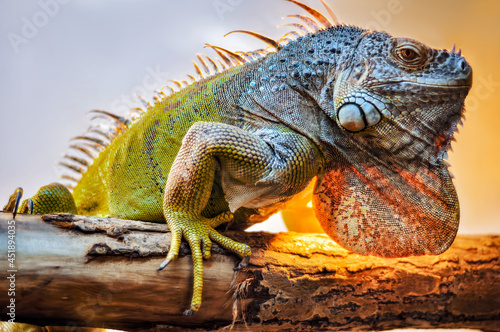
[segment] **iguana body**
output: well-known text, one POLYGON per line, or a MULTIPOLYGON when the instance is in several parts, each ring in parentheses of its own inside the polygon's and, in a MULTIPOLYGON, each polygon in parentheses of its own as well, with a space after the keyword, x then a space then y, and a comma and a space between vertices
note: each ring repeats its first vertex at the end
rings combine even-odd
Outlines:
MULTIPOLYGON (((344 26, 332 26, 317 13, 309 11, 326 27, 281 46, 275 42, 276 52, 197 81, 157 103, 111 142, 99 155, 82 176, 73 193, 76 210, 68 209, 79 214, 167 222, 172 233, 171 247, 163 267, 176 258, 182 237, 189 241, 193 254, 195 285, 190 315, 197 310, 201 302, 202 259, 210 256, 211 240, 245 257, 249 257, 250 249, 219 234, 214 227, 231 220, 240 223, 261 221, 280 208, 282 204, 306 187, 315 176, 319 178, 315 193, 316 212, 325 231, 342 245, 357 252, 390 257, 441 253, 451 244, 458 228, 458 200, 443 158, 462 115, 463 103, 471 84, 471 68, 458 53, 432 49, 409 39, 394 38, 385 33, 344 26)), ((33 213, 53 212, 54 203, 44 201, 48 195, 34 195, 33 213)), ((66 206, 69 194, 64 192, 66 206)))

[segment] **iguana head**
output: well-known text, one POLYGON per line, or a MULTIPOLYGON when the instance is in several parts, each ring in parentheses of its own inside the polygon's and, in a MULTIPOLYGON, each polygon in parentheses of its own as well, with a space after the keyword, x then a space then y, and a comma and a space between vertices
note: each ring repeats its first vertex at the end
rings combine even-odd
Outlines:
POLYGON ((328 133, 333 153, 342 161, 334 162, 316 188, 315 203, 318 218, 326 232, 341 245, 356 252, 389 257, 441 253, 450 246, 457 232, 459 219, 458 200, 446 162, 447 150, 463 114, 464 100, 472 84, 472 69, 459 52, 433 49, 417 41, 406 38, 395 38, 386 33, 364 31, 358 35, 355 48, 342 56, 344 61, 337 62, 335 75, 323 90, 320 104, 330 118, 332 129, 328 133))

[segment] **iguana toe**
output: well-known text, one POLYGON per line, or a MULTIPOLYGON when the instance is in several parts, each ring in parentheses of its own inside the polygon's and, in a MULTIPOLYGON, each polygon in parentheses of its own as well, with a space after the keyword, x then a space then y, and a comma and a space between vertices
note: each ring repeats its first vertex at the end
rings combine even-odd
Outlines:
POLYGON ((249 257, 251 254, 251 250, 249 246, 245 244, 235 241, 227 237, 222 235, 216 231, 215 230, 210 234, 210 238, 214 241, 220 244, 220 245, 226 249, 231 251, 243 257, 249 257))
POLYGON ((212 243, 210 240, 206 241, 206 240, 202 242, 202 253, 203 259, 209 259, 211 256, 212 243))
POLYGON ((232 213, 224 213, 213 218, 206 218, 199 216, 194 216, 188 213, 177 212, 169 215, 168 222, 172 237, 169 252, 166 259, 160 266, 159 270, 163 269, 172 261, 177 258, 182 236, 186 239, 190 247, 192 253, 193 271, 194 276, 193 283, 193 292, 190 309, 185 311, 184 315, 189 316, 193 315, 199 309, 201 305, 203 285, 203 259, 211 258, 212 241, 216 242, 223 247, 243 257, 243 261, 237 266, 241 268, 247 265, 251 250, 247 245, 235 241, 218 233, 213 227, 232 219, 232 213))
POLYGON ((192 309, 187 309, 189 310, 185 310, 183 313, 184 317, 185 316, 191 317, 190 316, 194 315, 195 311, 192 309))
POLYGON ((172 262, 172 259, 166 259, 160 264, 160 268, 159 266, 158 271, 161 271, 162 270, 172 262))
POLYGON ((233 268, 233 270, 238 271, 244 268, 249 265, 248 264, 250 259, 250 256, 245 256, 236 267, 233 268))
POLYGON ((14 219, 18 211, 19 204, 21 200, 23 193, 23 189, 19 187, 14 191, 14 193, 10 195, 7 204, 3 207, 3 211, 8 212, 12 212, 13 214, 13 219, 14 219))

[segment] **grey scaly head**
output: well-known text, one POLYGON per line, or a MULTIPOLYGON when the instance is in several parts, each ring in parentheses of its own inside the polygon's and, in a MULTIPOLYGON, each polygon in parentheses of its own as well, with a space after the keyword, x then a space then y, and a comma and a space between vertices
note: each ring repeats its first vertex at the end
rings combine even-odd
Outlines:
POLYGON ((345 247, 364 254, 371 254, 389 257, 441 253, 450 246, 458 230, 459 204, 446 159, 450 143, 463 115, 465 98, 472 84, 472 69, 459 52, 433 49, 421 43, 407 38, 395 38, 386 33, 364 31, 349 61, 338 65, 332 90, 325 90, 321 101, 323 108, 335 123, 322 139, 331 141, 334 153, 342 155, 341 161, 332 164, 316 191, 315 202, 319 219, 329 235, 345 247))

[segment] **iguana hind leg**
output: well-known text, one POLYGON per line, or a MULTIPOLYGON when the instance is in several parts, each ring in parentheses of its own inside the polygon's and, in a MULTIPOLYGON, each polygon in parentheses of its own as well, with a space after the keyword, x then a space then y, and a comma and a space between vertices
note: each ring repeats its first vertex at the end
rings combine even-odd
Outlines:
POLYGON ((234 241, 218 233, 213 227, 232 219, 232 213, 241 206, 255 208, 271 206, 284 200, 305 188, 312 178, 318 171, 320 158, 317 150, 311 142, 287 128, 282 128, 279 137, 265 137, 265 133, 255 134, 234 126, 218 123, 196 123, 190 129, 184 138, 181 148, 171 168, 166 185, 163 207, 164 215, 172 234, 171 244, 167 258, 159 268, 162 269, 177 257, 182 237, 187 240, 191 248, 194 267, 194 282, 191 308, 184 313, 190 316, 200 308, 203 283, 203 258, 209 258, 212 240, 243 257, 241 267, 247 263, 251 252, 247 245, 234 241), (216 169, 220 169, 222 176, 222 185, 230 210, 212 218, 202 217, 202 212, 209 201, 216 169))
POLYGON ((19 207, 19 202, 22 196, 22 188, 17 188, 13 194, 9 198, 8 202, 3 209, 7 212, 13 212, 15 218, 15 214, 19 213, 42 214, 46 214, 58 212, 63 212, 75 214, 78 212, 77 211, 74 200, 71 193, 68 188, 61 184, 57 183, 51 183, 51 184, 41 187, 34 196, 23 201, 19 207))

